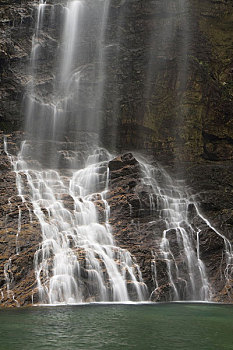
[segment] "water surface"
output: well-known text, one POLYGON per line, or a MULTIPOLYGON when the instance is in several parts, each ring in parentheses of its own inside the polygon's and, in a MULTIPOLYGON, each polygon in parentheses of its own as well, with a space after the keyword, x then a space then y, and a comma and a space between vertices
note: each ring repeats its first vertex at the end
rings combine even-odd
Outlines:
POLYGON ((127 349, 142 350, 152 349, 165 350, 175 349, 182 350, 233 350, 233 305, 199 304, 173 304, 123 305, 99 305, 93 304, 89 305, 50 307, 38 307, 4 310, 0 310, 0 350, 35 350, 40 349, 47 350, 51 349, 68 350, 78 349, 87 350, 91 349, 96 350, 102 349, 109 350, 127 349))

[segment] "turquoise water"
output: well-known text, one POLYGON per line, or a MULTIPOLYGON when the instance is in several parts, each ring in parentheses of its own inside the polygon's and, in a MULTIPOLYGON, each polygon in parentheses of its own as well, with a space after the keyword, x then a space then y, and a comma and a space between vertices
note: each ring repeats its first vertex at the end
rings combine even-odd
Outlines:
POLYGON ((77 349, 87 350, 91 349, 96 350, 102 349, 107 350, 131 349, 138 350, 156 349, 161 350, 233 350, 233 305, 197 304, 111 305, 93 305, 53 307, 37 307, 20 309, 0 310, 0 350, 27 350, 48 349, 70 350, 77 349))

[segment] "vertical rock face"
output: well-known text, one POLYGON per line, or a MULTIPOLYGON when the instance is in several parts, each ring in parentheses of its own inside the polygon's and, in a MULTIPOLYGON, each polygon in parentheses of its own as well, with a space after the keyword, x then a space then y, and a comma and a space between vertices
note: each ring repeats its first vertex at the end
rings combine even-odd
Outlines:
POLYGON ((0 70, 1 82, 0 95, 1 99, 0 110, 0 117, 1 129, 7 130, 16 129, 22 125, 21 105, 27 82, 31 78, 27 76, 27 69, 33 31, 33 17, 32 19, 33 6, 32 2, 6 1, 0 1, 0 29, 1 33, 0 48, 0 70))
POLYGON ((201 148, 199 155, 205 159, 214 160, 221 160, 232 159, 232 105, 233 101, 232 96, 233 92, 232 87, 232 27, 233 9, 232 4, 228 1, 194 1, 192 7, 195 15, 194 20, 196 24, 196 30, 193 31, 193 39, 192 50, 190 60, 190 72, 188 82, 188 92, 185 98, 188 108, 186 127, 187 132, 189 127, 194 132, 189 132, 190 139, 195 141, 190 143, 190 148, 195 148, 198 141, 201 148))
MULTIPOLYGON (((107 78, 104 94, 104 103, 99 112, 103 117, 102 138, 107 146, 115 146, 117 141, 117 148, 145 149, 156 153, 156 158, 165 159, 196 160, 202 158, 212 160, 232 159, 232 61, 232 5, 230 1, 192 0, 188 2, 160 1, 124 1, 112 0, 110 3, 105 41, 105 71, 107 78)), ((0 107, 1 127, 5 129, 19 128, 23 124, 22 99, 32 78, 28 69, 32 39, 36 17, 36 2, 1 1, 1 103, 0 107)), ((53 88, 53 67, 58 64, 57 59, 58 42, 61 36, 60 24, 64 1, 55 2, 47 1, 40 43, 41 51, 38 64, 36 91, 42 100, 47 101, 53 88)), ((85 69, 85 78, 83 84, 83 95, 91 99, 90 88, 93 81, 93 72, 90 64, 92 55, 96 48, 95 35, 97 26, 97 9, 92 1, 86 1, 90 9, 90 22, 85 24, 87 29, 82 35, 82 47, 86 47, 86 56, 78 58, 77 65, 85 69)), ((84 115, 89 111, 82 110, 80 114, 84 115)))
MULTIPOLYGON (((194 160, 202 158, 211 160, 232 159, 232 63, 232 21, 233 11, 231 2, 227 1, 194 1, 180 2, 180 8, 175 1, 160 2, 150 1, 144 2, 139 11, 140 2, 124 2, 122 10, 125 20, 119 30, 124 38, 120 45, 121 70, 118 74, 118 81, 122 82, 127 81, 120 105, 119 116, 119 132, 122 137, 122 145, 129 145, 132 149, 139 148, 152 149, 160 159, 176 158, 182 160, 194 160)), ((119 16, 120 11, 119 6, 116 10, 119 16)))

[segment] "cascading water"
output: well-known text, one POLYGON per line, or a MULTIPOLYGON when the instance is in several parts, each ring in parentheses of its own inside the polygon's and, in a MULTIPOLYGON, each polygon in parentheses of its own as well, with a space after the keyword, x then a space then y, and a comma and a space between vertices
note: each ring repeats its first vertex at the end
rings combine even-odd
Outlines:
POLYGON ((214 287, 209 282, 204 262, 200 259, 200 248, 199 235, 203 228, 203 224, 213 231, 215 235, 222 238, 225 250, 225 279, 228 284, 233 271, 233 255, 230 241, 223 235, 215 229, 201 213, 192 197, 185 188, 186 188, 184 181, 173 180, 161 166, 153 166, 141 160, 141 165, 144 184, 149 187, 151 194, 150 198, 151 212, 157 211, 160 219, 164 222, 164 228, 161 232, 161 237, 155 241, 155 250, 152 254, 152 269, 155 289, 152 294, 156 298, 160 293, 157 275, 157 269, 156 262, 163 260, 166 264, 167 279, 171 287, 170 296, 171 300, 203 300, 207 301, 211 300, 214 287), (190 217, 190 206, 193 206, 195 214, 201 223, 197 224, 190 217))
MULTIPOLYGON (((40 303, 76 303, 88 301, 113 301, 146 300, 147 288, 143 282, 139 266, 129 252, 116 246, 113 239, 109 222, 110 209, 105 198, 108 188, 108 162, 110 154, 98 146, 98 119, 95 112, 101 107, 104 79, 104 40, 109 1, 99 1, 97 5, 98 22, 97 42, 92 65, 93 87, 91 105, 91 112, 85 122, 90 125, 95 122, 96 135, 86 133, 87 142, 77 133, 78 141, 70 141, 71 149, 61 151, 60 146, 68 143, 63 138, 68 124, 68 130, 75 125, 78 117, 73 115, 79 96, 79 82, 88 67, 77 67, 77 62, 83 53, 81 36, 88 13, 88 8, 83 1, 76 0, 68 2, 62 10, 62 20, 64 24, 64 30, 61 36, 61 44, 59 49, 58 72, 55 77, 54 90, 46 103, 36 94, 37 64, 42 48, 44 15, 51 10, 51 6, 40 0, 37 12, 37 20, 35 32, 32 42, 31 65, 31 81, 28 86, 27 97, 26 130, 32 139, 22 143, 21 150, 16 158, 10 156, 7 150, 7 141, 5 141, 5 151, 11 160, 16 176, 19 195, 25 203, 25 197, 29 198, 35 215, 40 223, 42 234, 42 242, 35 256, 35 272, 40 303), (66 162, 64 170, 58 170, 61 155, 66 162), (101 220, 99 220, 95 202, 100 206, 101 220)), ((16 254, 21 250, 18 245, 16 254)))
MULTIPOLYGON (((105 42, 110 4, 110 0, 98 0, 94 2, 78 0, 70 0, 63 6, 59 5, 59 19, 64 30, 61 34, 48 94, 38 87, 40 83, 39 65, 46 49, 45 41, 49 40, 49 47, 55 44, 45 34, 43 30, 46 15, 53 22, 56 11, 55 6, 40 0, 37 10, 37 21, 33 38, 30 65, 30 77, 26 97, 26 117, 25 128, 28 139, 23 142, 18 157, 11 156, 7 148, 7 139, 4 144, 5 152, 12 163, 19 195, 23 203, 30 202, 32 209, 28 208, 30 217, 34 214, 40 224, 42 235, 42 241, 34 257, 35 273, 37 284, 38 302, 44 304, 77 303, 91 301, 143 301, 148 299, 148 290, 143 281, 142 274, 135 258, 125 249, 120 248, 114 240, 109 222, 110 210, 107 200, 109 177, 108 163, 113 155, 100 146, 101 112, 106 81, 108 80, 106 66, 107 59, 105 42), (84 38, 92 18, 95 34, 87 51, 84 38)), ((149 191, 151 216, 157 211, 163 226, 160 237, 156 237, 151 255, 151 264, 153 287, 151 300, 159 300, 160 288, 160 265, 165 266, 166 283, 169 284, 169 300, 211 300, 213 288, 209 281, 205 265, 201 258, 199 239, 203 224, 207 226, 223 240, 225 249, 225 279, 229 282, 232 274, 233 256, 231 243, 204 218, 187 192, 183 182, 174 181, 162 168, 140 161, 143 177, 142 181, 149 191), (201 226, 193 223, 189 216, 190 204, 194 206, 196 214, 202 222, 201 226)), ((144 98, 149 99, 153 89, 152 83, 159 67, 152 67, 153 52, 163 36, 169 41, 169 46, 173 40, 172 32, 174 27, 180 27, 179 19, 173 17, 166 33, 160 35, 151 51, 145 85, 144 98)), ((16 235, 16 254, 20 254, 19 238, 21 230, 21 209, 19 205, 18 210, 18 227, 16 235)), ((11 277, 8 272, 11 268, 11 259, 8 260, 4 271, 8 294, 10 291, 11 277)), ((114 113, 119 110, 119 100, 120 90, 115 89, 114 113)), ((175 7, 180 11, 185 1, 178 0, 175 7)), ((117 41, 123 41, 119 30, 115 36, 117 41)), ((180 64, 186 55, 185 48, 182 49, 180 64)), ((117 60, 122 48, 116 44, 117 60)), ((187 29, 187 21, 181 23, 181 27, 187 29)), ((120 24, 124 19, 124 15, 121 11, 120 24)), ((161 7, 166 10, 167 1, 161 7)))
MULTIPOLYGON (((33 211, 40 223, 43 241, 35 255, 35 270, 40 302, 52 304, 61 303, 75 303, 87 301, 127 301, 131 299, 141 301, 146 297, 147 289, 142 280, 140 270, 134 259, 129 252, 116 246, 111 233, 111 228, 108 221, 110 209, 104 196, 108 190, 108 161, 110 156, 105 150, 97 148, 95 152, 87 158, 85 167, 77 171, 71 171, 71 176, 65 176, 54 170, 39 170, 30 168, 30 164, 25 161, 30 145, 25 141, 17 158, 10 157, 16 174, 18 191, 24 203, 28 195, 33 206, 33 211), (102 208, 102 223, 99 223, 97 211, 94 203, 97 199, 102 208)), ((7 145, 5 141, 5 150, 7 154, 7 145)))
MULTIPOLYGON (((168 279, 172 288, 173 293, 170 297, 174 300, 211 300, 211 291, 206 274, 204 265, 196 251, 197 247, 195 242, 198 234, 189 222, 188 215, 189 202, 187 194, 184 191, 184 184, 178 183, 173 181, 164 169, 154 167, 144 163, 142 166, 145 184, 150 186, 157 199, 157 203, 151 202, 151 211, 158 207, 160 219, 164 220, 165 227, 162 233, 161 241, 159 243, 157 249, 161 258, 166 262, 168 279), (182 254, 186 267, 182 266, 182 270, 187 269, 187 271, 180 271, 179 262, 182 258, 182 254), (178 249, 174 252, 174 239, 178 245, 178 249), (156 180, 159 176, 161 183, 156 180), (170 240, 173 241, 173 248, 171 245, 170 240)), ((156 276, 156 259, 155 257, 154 270, 156 276)), ((155 293, 158 288, 156 285, 155 293)))

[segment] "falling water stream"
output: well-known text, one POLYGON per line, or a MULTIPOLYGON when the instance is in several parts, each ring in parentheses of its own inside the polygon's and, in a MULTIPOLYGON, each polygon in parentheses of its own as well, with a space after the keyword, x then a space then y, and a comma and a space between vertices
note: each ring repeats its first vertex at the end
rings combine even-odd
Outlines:
MULTIPOLYGON (((184 190, 186 184, 173 181, 163 168, 151 166, 144 163, 142 166, 145 184, 149 185, 157 200, 156 204, 151 196, 151 209, 158 208, 160 218, 164 220, 165 224, 165 229, 163 230, 161 240, 157 248, 158 254, 166 261, 168 278, 173 290, 173 300, 180 300, 185 299, 192 300, 205 300, 207 301, 211 299, 211 291, 204 265, 200 258, 198 236, 199 231, 190 224, 188 216, 190 202, 187 194, 184 190), (183 254, 187 271, 184 277, 183 272, 179 270, 178 261, 181 257, 183 254), (175 257, 176 252, 172 251, 169 238, 175 238, 178 244, 179 254, 175 257), (179 281, 183 284, 182 289, 178 289, 179 281), (156 180, 160 178, 160 183, 156 180)), ((155 294, 159 287, 156 277, 157 273, 156 268, 156 259, 158 256, 154 258, 154 266, 153 266, 155 277, 156 285, 155 294)))
POLYGON ((166 267, 168 280, 172 288, 172 292, 170 296, 171 300, 199 300, 210 301, 215 287, 209 283, 205 265, 200 256, 200 243, 199 236, 204 224, 207 228, 212 230, 213 234, 222 239, 225 252, 224 251, 225 277, 226 283, 229 283, 233 272, 233 253, 231 243, 226 237, 213 227, 210 223, 201 213, 193 197, 186 188, 184 180, 173 180, 165 170, 159 165, 154 166, 141 160, 141 166, 145 185, 149 186, 151 194, 150 199, 151 211, 158 210, 159 216, 165 223, 165 228, 162 232, 161 239, 157 244, 155 253, 153 251, 152 270, 154 273, 154 283, 155 289, 152 294, 159 294, 159 285, 157 277, 157 272, 156 261, 163 259, 166 263, 166 267), (190 213, 190 207, 194 207, 194 215, 199 219, 197 224, 193 221, 193 217, 190 213))
MULTIPOLYGON (((99 147, 98 132, 98 121, 96 125, 96 135, 86 135, 89 140, 86 144, 79 139, 78 146, 74 149, 60 152, 59 148, 68 120, 72 119, 74 127, 77 117, 73 116, 74 106, 79 98, 79 85, 84 67, 77 67, 77 60, 82 50, 81 33, 84 29, 89 10, 83 1, 77 0, 69 1, 62 9, 62 20, 64 27, 58 52, 58 70, 51 99, 45 102, 36 95, 37 64, 42 48, 44 15, 54 6, 47 6, 45 1, 40 0, 37 10, 37 22, 33 38, 30 64, 31 80, 28 86, 26 112, 26 130, 33 138, 22 143, 21 150, 17 157, 10 156, 7 150, 7 140, 5 140, 5 151, 11 160, 16 176, 16 181, 19 195, 25 203, 28 196, 41 227, 42 241, 35 255, 35 272, 40 303, 50 304, 65 303, 78 303, 86 301, 118 301, 125 302, 130 300, 143 301, 147 296, 147 288, 143 282, 140 269, 135 260, 128 251, 117 246, 114 241, 109 223, 110 208, 105 198, 108 188, 108 162, 111 156, 107 151, 99 147), (58 170, 61 152, 66 161, 66 171, 58 170), (102 219, 99 219, 95 201, 102 207, 102 219), (45 167, 41 162, 41 156, 45 152, 45 167), (48 153, 48 146, 52 151, 48 153)), ((98 1, 99 26, 96 35, 97 41, 92 70, 96 80, 92 88, 91 110, 87 123, 90 124, 97 120, 96 111, 100 108, 103 91, 104 77, 104 51, 103 46, 109 1, 98 1)), ((16 241, 20 232, 20 226, 16 237, 16 241)), ((16 244, 18 253, 20 249, 16 244)))
MULTIPOLYGON (((86 65, 77 63, 82 55, 82 38, 89 9, 86 3, 80 0, 69 1, 62 8, 62 17, 63 31, 59 48, 57 50, 57 65, 54 75, 53 89, 46 101, 36 93, 37 66, 42 47, 44 17, 47 11, 52 11, 53 5, 47 6, 45 1, 40 0, 37 10, 37 21, 33 38, 30 64, 31 80, 28 85, 25 128, 29 138, 22 143, 20 152, 16 158, 8 153, 7 138, 4 143, 5 151, 11 161, 16 177, 18 193, 23 202, 30 201, 34 213, 40 224, 43 239, 34 257, 35 273, 40 304, 69 304, 90 301, 109 301, 126 302, 131 300, 142 301, 148 299, 148 291, 136 260, 128 251, 117 246, 112 234, 109 222, 111 211, 105 196, 108 192, 109 176, 108 163, 114 156, 100 146, 99 131, 101 123, 98 112, 102 107, 105 79, 105 40, 110 0, 96 1, 99 25, 96 30, 96 47, 93 55, 94 61, 86 65), (81 81, 85 79, 88 70, 93 79, 91 97, 88 101, 89 114, 80 121, 76 106, 82 103, 87 104, 82 98, 81 81), (81 121, 87 130, 95 131, 97 136, 87 132, 87 142, 83 142, 78 131, 74 141, 65 138, 77 130, 81 121), (64 143, 73 147, 61 150, 64 143)), ((157 275, 157 262, 162 259, 166 265, 167 280, 172 290, 169 300, 211 300, 213 289, 209 282, 205 265, 200 256, 199 235, 201 228, 192 224, 189 219, 189 207, 192 202, 200 219, 224 241, 226 264, 225 279, 229 279, 232 272, 233 258, 231 243, 204 218, 187 192, 183 182, 173 181, 161 166, 153 166, 140 159, 143 181, 150 189, 151 212, 158 210, 159 216, 165 224, 160 239, 155 242, 155 248, 152 254, 152 267, 155 295, 159 293, 160 287, 157 275), (178 250, 174 251, 170 239, 177 242, 178 250)), ((21 228, 21 212, 19 207, 19 220, 16 238, 16 254, 20 254, 20 248, 17 243, 21 228)), ((6 276, 7 285, 9 285, 8 276, 6 276)))
MULTIPOLYGON (((35 256, 35 271, 40 301, 47 304, 70 303, 78 303, 86 301, 127 301, 131 299, 142 301, 146 298, 147 288, 143 282, 140 270, 135 260, 127 250, 116 247, 109 223, 110 208, 105 198, 108 187, 108 161, 111 155, 103 149, 96 149, 94 153, 88 157, 84 168, 70 173, 67 177, 52 169, 41 170, 30 168, 23 158, 27 153, 28 142, 24 141, 21 150, 15 159, 9 155, 16 175, 18 192, 23 202, 27 201, 24 197, 29 196, 35 214, 40 224, 42 233, 42 242, 35 256), (103 209, 103 216, 102 223, 99 222, 97 210, 94 202, 97 198, 103 209)), ((5 151, 8 155, 7 142, 5 139, 5 151)), ((16 253, 20 252, 16 243, 16 253)))

